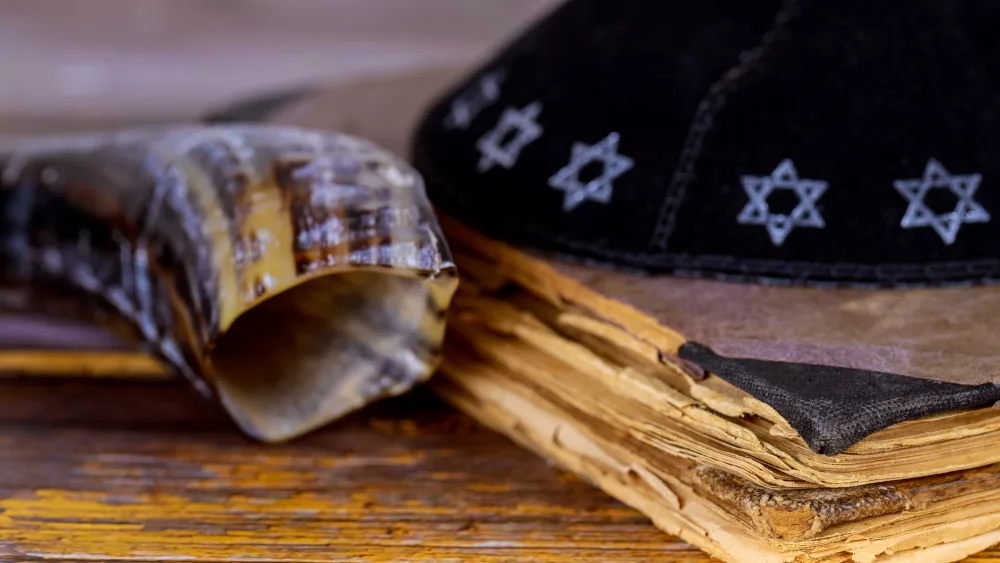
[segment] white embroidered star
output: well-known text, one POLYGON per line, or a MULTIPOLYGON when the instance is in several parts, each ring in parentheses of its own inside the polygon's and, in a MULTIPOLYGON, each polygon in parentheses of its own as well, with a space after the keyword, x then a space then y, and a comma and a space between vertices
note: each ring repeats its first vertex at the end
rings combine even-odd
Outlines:
POLYGON ((618 153, 619 133, 611 133, 597 144, 591 146, 583 143, 574 143, 570 162, 549 179, 548 183, 551 187, 565 192, 563 208, 568 213, 587 199, 607 204, 613 195, 613 181, 633 167, 634 161, 618 153), (602 174, 584 184, 579 179, 581 170, 587 165, 599 161, 603 164, 602 174))
POLYGON ((816 180, 799 179, 793 163, 790 159, 784 159, 774 170, 770 176, 760 177, 745 175, 741 177, 742 184, 749 198, 749 202, 744 206, 737 219, 740 224, 755 225, 765 225, 774 246, 780 246, 794 227, 805 227, 822 228, 826 225, 816 207, 817 201, 828 188, 828 182, 816 180), (767 200, 774 190, 793 190, 800 200, 789 215, 770 212, 767 200))
POLYGON ((500 87, 506 75, 501 69, 483 75, 475 84, 452 101, 450 113, 445 117, 444 124, 447 129, 466 129, 481 112, 499 99, 500 95, 500 87))
POLYGON ((931 226, 948 246, 954 243, 962 223, 985 223, 991 220, 990 214, 979 204, 972 199, 981 181, 981 174, 952 175, 934 158, 928 161, 922 179, 894 180, 894 186, 901 195, 908 200, 908 207, 901 222, 902 229, 931 226), (936 214, 926 205, 925 199, 929 191, 934 188, 946 188, 959 198, 955 208, 952 212, 936 214))
POLYGON ((519 157, 521 150, 542 135, 543 128, 535 121, 540 113, 542 108, 541 103, 536 101, 519 110, 512 108, 505 109, 496 127, 483 135, 477 142, 477 149, 481 152, 481 157, 477 165, 477 170, 481 173, 487 171, 497 164, 507 169, 513 167, 519 157), (502 144, 502 140, 512 132, 516 132, 514 137, 502 144))

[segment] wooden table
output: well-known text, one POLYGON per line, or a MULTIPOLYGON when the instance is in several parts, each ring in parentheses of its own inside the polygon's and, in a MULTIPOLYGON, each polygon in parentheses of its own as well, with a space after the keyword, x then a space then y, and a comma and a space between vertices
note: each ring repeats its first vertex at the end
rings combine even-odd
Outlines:
MULTIPOLYGON (((645 518, 577 478, 548 464, 441 402, 426 389, 382 403, 296 441, 278 446, 261 445, 242 436, 220 409, 200 399, 183 384, 77 380, 16 380, 0 382, 0 562, 53 560, 60 561, 275 561, 498 562, 502 561, 577 562, 707 563, 713 559, 653 527, 645 518)), ((969 562, 1000 561, 1000 550, 970 558, 969 562)))
POLYGON ((408 396, 384 402, 294 442, 278 446, 259 445, 243 436, 221 410, 202 400, 182 384, 76 380, 0 381, 0 561, 62 560, 177 561, 404 561, 427 562, 477 561, 612 562, 707 562, 712 559, 654 528, 642 515, 477 424, 423 389, 408 396))

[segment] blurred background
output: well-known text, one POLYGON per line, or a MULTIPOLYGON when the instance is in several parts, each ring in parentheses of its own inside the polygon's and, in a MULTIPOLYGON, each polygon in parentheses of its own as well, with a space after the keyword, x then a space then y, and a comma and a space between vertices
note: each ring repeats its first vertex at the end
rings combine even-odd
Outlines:
POLYGON ((315 82, 337 82, 390 71, 459 64, 485 56, 521 27, 553 7, 560 0, 3 0, 0 5, 0 125, 5 131, 57 129, 191 119, 216 106, 265 91, 315 82))

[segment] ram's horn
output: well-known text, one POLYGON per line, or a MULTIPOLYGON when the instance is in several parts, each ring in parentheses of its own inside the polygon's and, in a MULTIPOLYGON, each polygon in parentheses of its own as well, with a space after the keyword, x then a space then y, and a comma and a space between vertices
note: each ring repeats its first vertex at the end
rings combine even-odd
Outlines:
POLYGON ((408 164, 369 142, 352 136, 287 127, 233 124, 179 126, 65 136, 14 139, 1 146, 2 182, 0 189, 0 313, 60 318, 97 325, 144 347, 208 395, 215 395, 245 432, 267 442, 295 437, 374 400, 403 392, 428 377, 438 364, 446 313, 457 284, 456 270, 419 176, 408 164))

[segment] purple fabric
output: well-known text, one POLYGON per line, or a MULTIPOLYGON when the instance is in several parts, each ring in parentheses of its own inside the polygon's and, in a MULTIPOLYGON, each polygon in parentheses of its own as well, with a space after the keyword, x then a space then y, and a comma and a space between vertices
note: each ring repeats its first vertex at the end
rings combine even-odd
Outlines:
POLYGON ((0 313, 0 349, 28 348, 77 349, 122 349, 126 347, 119 337, 104 329, 90 325, 34 316, 0 313))

